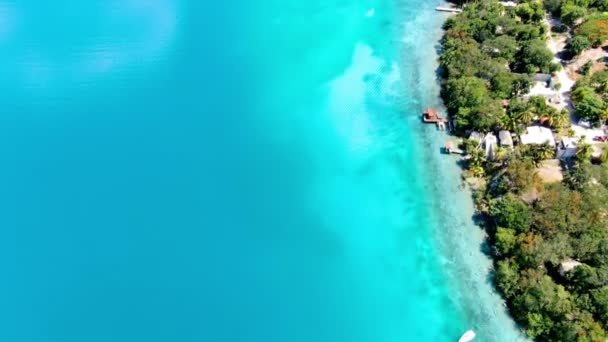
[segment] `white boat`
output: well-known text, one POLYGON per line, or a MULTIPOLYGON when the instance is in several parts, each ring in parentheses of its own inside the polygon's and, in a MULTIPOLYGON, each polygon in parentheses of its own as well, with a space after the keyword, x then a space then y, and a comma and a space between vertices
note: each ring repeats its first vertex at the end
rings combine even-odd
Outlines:
POLYGON ((370 17, 374 16, 375 12, 375 10, 376 9, 372 8, 368 10, 365 15, 366 17, 370 17))
POLYGON ((459 342, 468 342, 473 340, 476 336, 475 332, 472 330, 468 330, 462 335, 458 341, 459 342))

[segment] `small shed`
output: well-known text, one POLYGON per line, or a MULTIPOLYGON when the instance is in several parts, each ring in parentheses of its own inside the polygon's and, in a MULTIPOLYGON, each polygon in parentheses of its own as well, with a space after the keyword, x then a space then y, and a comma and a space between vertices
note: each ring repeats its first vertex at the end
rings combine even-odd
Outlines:
POLYGON ((512 148, 513 146, 513 142, 512 137, 510 132, 506 130, 503 130, 499 131, 498 136, 500 144, 501 147, 512 148))
POLYGON ((573 259, 566 259, 560 263, 558 270, 559 274, 563 276, 568 272, 573 269, 583 264, 573 259))
POLYGON ((517 3, 513 1, 500 1, 502 2, 498 2, 505 7, 516 7, 517 5, 517 3))
POLYGON ((577 138, 563 137, 558 145, 557 156, 558 159, 567 159, 575 156, 577 151, 577 145, 579 141, 577 138))
POLYGON ((550 128, 539 126, 531 126, 526 128, 526 131, 520 136, 520 140, 522 144, 526 145, 535 144, 540 145, 545 144, 549 144, 551 147, 556 145, 553 133, 550 128))
POLYGON ((470 134, 468 139, 471 140, 478 141, 476 142, 481 143, 484 137, 485 136, 481 133, 476 131, 472 131, 470 134))

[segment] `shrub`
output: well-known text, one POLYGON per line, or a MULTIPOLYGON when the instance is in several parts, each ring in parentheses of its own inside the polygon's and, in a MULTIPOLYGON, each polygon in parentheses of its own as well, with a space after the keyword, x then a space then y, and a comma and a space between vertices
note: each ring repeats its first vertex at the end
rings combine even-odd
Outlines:
POLYGON ((507 227, 519 233, 526 232, 529 230, 532 220, 532 213, 530 208, 526 203, 511 195, 508 195, 498 201, 491 207, 490 212, 492 216, 496 220, 498 225, 502 227, 507 227))
POLYGON ((578 55, 579 54, 583 51, 591 48, 592 44, 586 36, 578 35, 580 36, 576 36, 569 41, 567 47, 568 51, 574 55, 578 55))

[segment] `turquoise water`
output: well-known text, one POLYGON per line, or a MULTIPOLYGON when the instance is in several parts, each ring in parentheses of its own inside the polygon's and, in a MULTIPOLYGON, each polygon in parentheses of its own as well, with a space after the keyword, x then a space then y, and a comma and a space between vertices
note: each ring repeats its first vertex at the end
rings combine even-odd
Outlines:
POLYGON ((471 224, 472 207, 467 193, 459 187, 455 162, 437 154, 446 137, 419 123, 419 112, 427 105, 439 106, 435 58, 442 17, 432 10, 438 3, 397 0, 254 1, 205 3, 192 0, 6 1, 0 1, 0 80, 1 94, 0 141, 0 341, 454 341, 468 328, 475 328, 482 341, 515 341, 518 335, 487 279, 489 262, 480 251, 482 233, 471 224))

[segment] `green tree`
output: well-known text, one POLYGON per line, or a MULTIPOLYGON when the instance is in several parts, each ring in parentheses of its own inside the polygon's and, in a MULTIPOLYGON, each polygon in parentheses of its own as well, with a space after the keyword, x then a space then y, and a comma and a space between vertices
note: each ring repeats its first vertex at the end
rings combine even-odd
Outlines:
POLYGON ((531 82, 529 76, 524 74, 522 75, 517 75, 512 85, 513 89, 512 92, 513 96, 518 96, 529 92, 531 86, 531 82))
POLYGON ((577 102, 581 101, 585 98, 595 95, 595 89, 592 87, 588 85, 577 83, 574 88, 571 95, 573 101, 577 102))
POLYGON ((523 3, 516 7, 516 13, 524 22, 531 21, 535 13, 534 9, 527 3, 523 3))
POLYGON ((519 68, 529 73, 533 73, 538 71, 549 74, 551 65, 553 61, 553 53, 548 48, 543 40, 539 39, 534 39, 524 44, 520 52, 519 61, 520 63, 519 68))
POLYGON ((552 118, 551 127, 556 129, 560 129, 566 127, 570 122, 569 114, 567 110, 563 109, 562 110, 557 112, 553 115, 550 117, 552 118))
POLYGON ((539 145, 527 145, 522 148, 522 152, 523 156, 528 158, 532 161, 534 165, 538 167, 544 160, 553 159, 555 156, 555 151, 554 147, 547 143, 539 145))
POLYGON ((549 318, 539 313, 533 312, 529 312, 526 316, 527 321, 526 333, 530 338, 534 338, 549 334, 554 324, 549 318))
POLYGON ((519 48, 516 40, 512 36, 506 35, 503 35, 487 40, 482 43, 482 51, 487 55, 494 57, 502 58, 507 61, 513 61, 515 54, 519 48))
POLYGON ((573 289, 577 292, 585 292, 591 289, 596 288, 602 285, 602 284, 595 269, 588 265, 583 264, 566 273, 566 277, 572 289, 573 289))
POLYGON ((546 187, 541 198, 534 203, 534 217, 533 224, 536 230, 546 236, 550 236, 560 232, 570 234, 578 232, 583 227, 588 224, 582 219, 587 212, 583 209, 584 199, 581 193, 574 191, 558 183, 546 187))
POLYGON ((602 71, 596 72, 592 74, 590 79, 589 80, 589 86, 595 89, 595 91, 601 94, 603 93, 607 93, 608 91, 608 71, 604 70, 602 71))
POLYGON ((594 312, 593 312, 596 316, 602 323, 604 327, 608 327, 608 287, 604 285, 604 287, 590 291, 591 297, 593 304, 594 308, 594 312))
POLYGON ((509 113, 506 113, 500 117, 500 127, 506 130, 517 133, 521 133, 520 124, 518 117, 514 115, 510 115, 509 113))
POLYGON ((601 120, 601 118, 606 110, 606 106, 604 102, 600 96, 595 93, 590 94, 585 94, 585 96, 579 99, 576 103, 575 107, 577 115, 582 118, 593 122, 597 122, 601 120))
POLYGON ((495 245, 504 257, 504 255, 509 255, 512 250, 517 246, 518 240, 515 230, 507 228, 498 227, 495 234, 495 245))
POLYGON ((478 165, 473 165, 469 167, 470 172, 473 177, 480 177, 484 176, 485 172, 484 168, 478 165))
POLYGON ((473 76, 477 74, 479 65, 485 58, 479 49, 478 44, 473 40, 458 40, 453 43, 457 43, 454 48, 448 49, 444 46, 445 51, 440 57, 441 64, 445 69, 450 77, 458 77, 473 76))
MULTIPOLYGON (((590 182, 591 176, 588 164, 584 163, 578 163, 572 167, 572 169, 565 173, 564 178, 564 183, 572 189, 575 190, 580 190, 590 182)), ((584 157, 586 157, 587 152, 583 151, 580 156, 584 161, 589 159, 584 157)), ((579 149, 578 152, 582 152, 579 149)))
POLYGON ((499 121, 501 116, 504 112, 502 106, 501 101, 496 99, 492 99, 488 97, 473 111, 474 115, 471 124, 472 128, 479 131, 484 132, 488 132, 495 129, 499 125, 499 121))
POLYGON ((517 264, 514 260, 510 259, 504 260, 499 260, 496 265, 496 283, 498 288, 504 293, 507 298, 512 298, 519 290, 518 282, 519 280, 519 269, 517 264))
MULTIPOLYGON (((543 244, 539 250, 539 254, 541 255, 542 259, 550 262, 554 265, 558 264, 565 259, 574 254, 573 248, 571 244, 571 239, 569 235, 563 232, 557 232, 546 237, 543 244)), ((543 229, 534 228, 539 232, 544 233, 543 229)))
POLYGON ((472 173, 479 175, 477 176, 481 176, 484 174, 483 169, 483 165, 486 161, 485 157, 485 151, 478 149, 474 149, 469 152, 468 169, 472 171, 472 173), (478 170, 481 169, 481 171, 478 170))
POLYGON ((586 8, 578 6, 573 3, 567 2, 561 7, 561 20, 564 24, 571 25, 575 23, 578 20, 584 17, 586 13, 586 8))
POLYGON ((581 342, 603 342, 606 338, 606 334, 600 325, 595 321, 590 313, 584 312, 574 311, 569 318, 561 320, 553 329, 552 337, 556 336, 551 340, 568 342, 572 341, 581 342))
POLYGON ((530 208, 526 203, 511 195, 507 195, 493 205, 490 209, 490 213, 499 226, 510 228, 520 233, 529 231, 532 220, 532 213, 530 208))
POLYGON ((476 77, 464 77, 460 78, 450 78, 447 83, 446 86, 445 96, 447 100, 446 106, 453 112, 457 112, 461 108, 475 108, 481 105, 488 97, 488 90, 484 81, 476 77))
POLYGON ((575 36, 574 38, 570 39, 570 40, 567 46, 568 51, 570 52, 574 55, 578 55, 579 54, 585 50, 590 49, 592 45, 588 38, 584 36, 575 36))
POLYGON ((494 76, 491 80, 491 88, 497 98, 503 99, 507 99, 512 97, 514 89, 515 76, 507 71, 504 71, 494 76))
POLYGON ((575 156, 575 160, 579 163, 589 162, 592 152, 592 147, 589 143, 580 142, 577 147, 577 151, 575 156))

